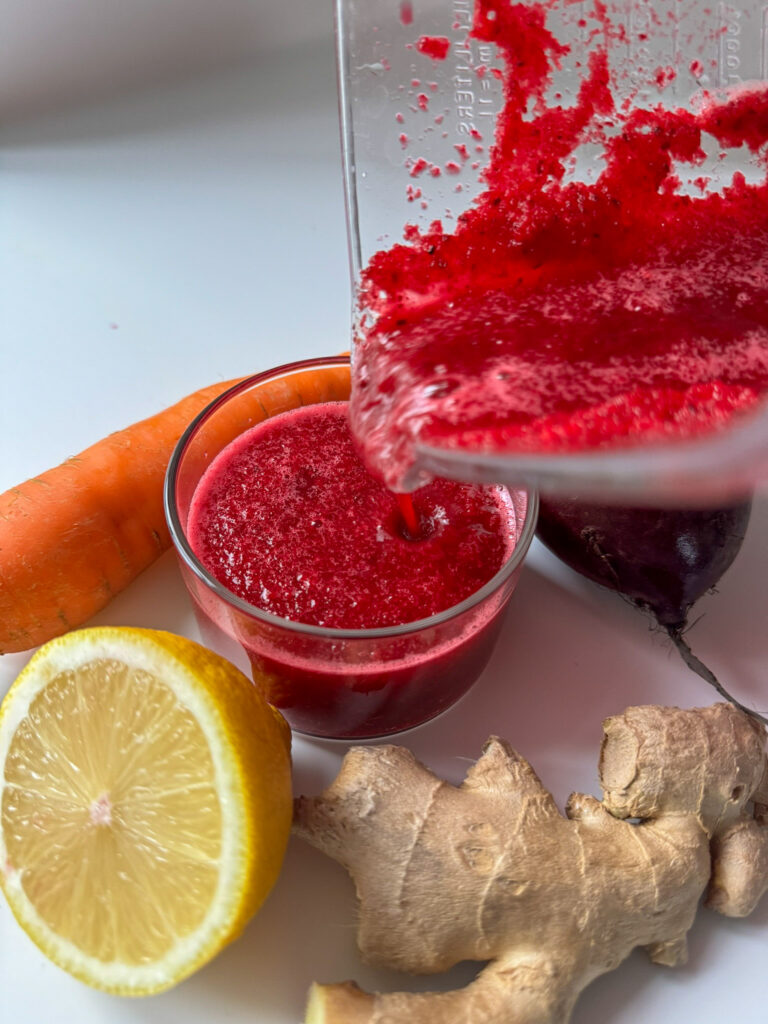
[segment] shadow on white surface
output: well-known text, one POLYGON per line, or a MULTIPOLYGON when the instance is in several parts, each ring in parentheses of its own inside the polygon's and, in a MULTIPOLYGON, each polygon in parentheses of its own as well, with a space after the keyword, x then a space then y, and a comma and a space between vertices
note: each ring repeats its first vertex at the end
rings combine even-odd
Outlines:
POLYGON ((338 132, 335 121, 335 70, 333 44, 330 36, 309 46, 297 47, 288 60, 282 52, 265 52, 248 62, 158 86, 138 84, 124 95, 102 98, 97 92, 85 98, 81 106, 52 113, 48 112, 0 127, 0 143, 14 154, 14 166, 20 165, 18 151, 59 145, 67 146, 121 139, 128 146, 137 136, 144 139, 187 136, 199 131, 206 133, 206 147, 217 134, 224 142, 233 127, 242 127, 242 146, 286 153, 282 146, 292 144, 307 155, 324 156, 329 141, 338 156, 338 132), (248 133, 258 128, 257 137, 248 133))
POLYGON ((0 115, 5 122, 78 102, 86 102, 95 95, 110 96, 121 91, 206 71, 276 51, 284 52, 304 42, 330 40, 332 33, 331 4, 307 4, 305 0, 217 0, 214 5, 207 0, 133 0, 67 0, 66 5, 50 0, 0 0, 0 21, 3 29, 0 44, 0 115))

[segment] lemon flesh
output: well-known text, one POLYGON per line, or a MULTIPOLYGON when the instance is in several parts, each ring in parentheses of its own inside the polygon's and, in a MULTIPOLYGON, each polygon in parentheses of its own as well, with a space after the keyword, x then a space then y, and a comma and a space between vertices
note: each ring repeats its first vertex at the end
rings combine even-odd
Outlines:
POLYGON ((284 722, 250 681, 224 660, 188 640, 152 631, 101 628, 67 635, 39 651, 10 690, 0 712, 0 881, 19 923, 54 961, 95 987, 127 994, 146 994, 171 986, 206 961, 241 930, 277 878, 288 836, 291 812, 289 734, 284 722))

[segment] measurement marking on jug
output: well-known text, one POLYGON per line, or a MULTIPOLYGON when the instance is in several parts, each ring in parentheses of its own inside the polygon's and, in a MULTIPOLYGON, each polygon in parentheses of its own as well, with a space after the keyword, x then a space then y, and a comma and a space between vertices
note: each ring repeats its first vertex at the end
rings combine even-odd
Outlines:
MULTIPOLYGON (((478 99, 480 106, 478 113, 478 117, 489 117, 493 118, 495 115, 495 105, 493 97, 489 95, 480 95, 478 99)), ((487 44, 483 44, 478 47, 478 54, 481 67, 488 67, 493 59, 493 52, 491 47, 487 44)), ((481 93, 491 93, 491 80, 488 74, 484 73, 479 81, 481 93)))
POLYGON ((454 44, 454 57, 456 61, 453 78, 454 91, 453 96, 457 120, 457 131, 461 134, 470 134, 474 129, 474 93, 471 87, 474 83, 472 76, 473 54, 469 34, 472 24, 472 0, 453 0, 453 29, 463 37, 454 44))
POLYGON ((491 94, 492 90, 491 82, 486 75, 478 75, 478 68, 491 65, 494 58, 493 48, 487 44, 473 44, 469 36, 473 20, 474 0, 454 0, 452 7, 454 21, 452 27, 460 37, 454 42, 453 53, 455 62, 452 81, 454 88, 453 97, 457 122, 457 131, 459 135, 474 136, 478 134, 478 123, 482 117, 494 119, 497 105, 491 94))
POLYGON ((472 0, 454 0, 453 6, 454 30, 467 33, 471 32, 473 16, 473 4, 472 0))
POLYGON ((741 73, 742 57, 741 58, 742 44, 741 40, 743 12, 729 3, 721 2, 718 7, 720 23, 719 58, 719 83, 721 87, 733 86, 741 84, 743 80, 741 73))

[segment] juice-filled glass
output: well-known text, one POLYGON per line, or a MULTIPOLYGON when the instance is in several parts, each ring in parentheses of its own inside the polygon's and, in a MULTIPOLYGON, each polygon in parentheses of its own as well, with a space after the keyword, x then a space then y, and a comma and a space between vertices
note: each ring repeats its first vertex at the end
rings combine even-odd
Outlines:
POLYGON ((321 737, 355 739, 383 736, 419 725, 450 707, 472 686, 488 662, 501 625, 503 613, 515 585, 535 528, 536 498, 524 492, 510 493, 510 551, 505 563, 485 585, 457 605, 429 617, 400 625, 365 629, 343 629, 312 625, 282 618, 253 605, 231 592, 204 567, 189 540, 190 510, 198 484, 215 458, 235 439, 261 421, 314 403, 345 402, 350 394, 349 358, 335 357, 287 365, 246 379, 208 406, 183 435, 170 463, 166 481, 166 510, 171 533, 204 640, 223 654, 246 652, 254 678, 296 731, 321 737))

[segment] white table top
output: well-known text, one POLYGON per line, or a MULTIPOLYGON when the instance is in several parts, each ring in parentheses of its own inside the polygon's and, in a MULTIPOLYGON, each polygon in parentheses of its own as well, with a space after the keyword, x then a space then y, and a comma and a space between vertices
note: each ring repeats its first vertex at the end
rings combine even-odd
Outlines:
MULTIPOLYGON (((278 56, 261 66, 3 131, 0 273, 0 444, 0 489, 10 486, 73 454, 108 432, 155 412, 202 385, 296 359, 340 351, 348 340, 347 266, 331 48, 320 47, 290 64, 278 56)), ((399 739, 450 780, 457 782, 491 731, 503 735, 528 757, 561 806, 571 790, 598 793, 596 768, 603 718, 638 703, 707 704, 716 696, 685 669, 640 613, 571 573, 535 544, 514 596, 499 647, 479 684, 454 710, 399 739)), ((457 987, 474 975, 465 965, 440 978, 414 979, 362 967, 354 946, 354 890, 343 869, 293 838, 282 875, 267 903, 242 937, 199 973, 171 992, 138 1002, 92 992, 46 961, 0 904, 0 1019, 25 1022, 143 1024, 215 1022, 297 1024, 310 982, 355 979, 364 987, 383 990, 457 987)), ((655 1021, 766 1023, 763 976, 768 948, 768 896, 749 920, 732 921, 702 909, 691 934, 689 965, 673 971, 652 965, 642 952, 586 990, 577 1007, 573 1024, 644 1024, 655 1021)), ((768 707, 768 632, 765 628, 768 503, 757 508, 744 549, 716 595, 700 601, 701 620, 689 635, 697 651, 747 704, 768 707)), ((95 618, 98 623, 145 625, 197 636, 192 611, 170 553, 95 618)), ((295 738, 295 792, 313 794, 334 777, 345 746, 295 738)), ((0 696, 29 656, 0 657, 0 696)))

